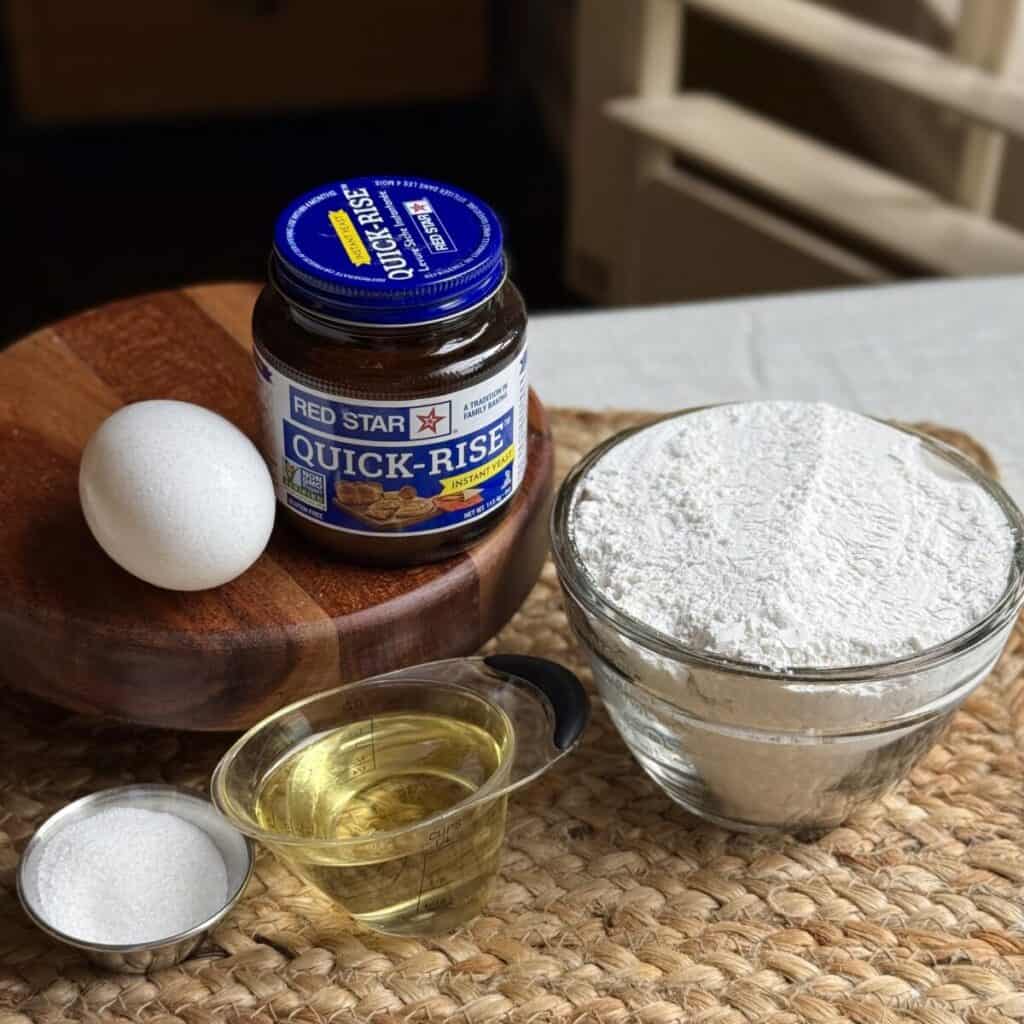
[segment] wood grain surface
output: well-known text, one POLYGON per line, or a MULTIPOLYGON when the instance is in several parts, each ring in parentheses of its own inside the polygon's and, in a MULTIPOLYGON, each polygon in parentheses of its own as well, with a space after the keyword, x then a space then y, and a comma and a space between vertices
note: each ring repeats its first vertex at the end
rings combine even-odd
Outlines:
POLYGON ((209 285, 129 299, 77 316, 33 334, 0 355, 0 680, 67 707, 153 725, 196 730, 243 729, 285 703, 336 684, 416 662, 471 653, 499 629, 519 605, 537 577, 545 554, 553 459, 547 416, 531 394, 529 459, 525 482, 502 523, 469 552, 442 563, 404 570, 381 571, 345 565, 325 555, 279 523, 264 556, 240 578, 215 590, 188 594, 160 590, 129 575, 105 555, 88 532, 77 498, 77 471, 81 450, 101 420, 126 403, 157 397, 197 402, 227 417, 256 440, 259 416, 250 357, 250 316, 256 285, 209 285))

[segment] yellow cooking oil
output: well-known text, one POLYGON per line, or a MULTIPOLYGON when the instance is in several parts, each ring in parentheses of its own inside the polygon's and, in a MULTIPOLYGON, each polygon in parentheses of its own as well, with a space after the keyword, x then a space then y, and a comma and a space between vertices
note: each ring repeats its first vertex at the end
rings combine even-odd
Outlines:
POLYGON ((463 802, 499 773, 507 773, 512 730, 501 712, 501 719, 480 725, 436 713, 383 713, 318 734, 290 753, 267 774, 258 790, 255 811, 261 827, 293 841, 272 845, 274 852, 360 921, 376 929, 397 934, 424 934, 450 930, 480 913, 498 867, 505 826, 507 798, 484 800, 429 822, 463 802), (301 839, 339 841, 303 844, 301 839))

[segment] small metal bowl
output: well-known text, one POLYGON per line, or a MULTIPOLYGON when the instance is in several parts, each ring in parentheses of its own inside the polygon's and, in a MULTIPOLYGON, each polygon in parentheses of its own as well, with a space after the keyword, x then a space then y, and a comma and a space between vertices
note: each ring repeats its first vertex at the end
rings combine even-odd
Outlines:
POLYGON ((39 928, 58 941, 83 950, 93 962, 109 970, 131 973, 142 973, 178 964, 192 953, 212 927, 224 917, 238 901, 252 873, 255 858, 253 843, 230 826, 207 799, 191 791, 168 785, 148 784, 114 788, 93 793, 70 804, 46 820, 35 833, 22 854, 17 873, 17 891, 24 910, 39 928), (129 807, 173 814, 202 829, 223 856, 228 878, 228 897, 217 913, 185 932, 141 944, 118 945, 87 942, 59 931, 46 920, 40 904, 33 864, 48 841, 64 828, 110 807, 129 807))

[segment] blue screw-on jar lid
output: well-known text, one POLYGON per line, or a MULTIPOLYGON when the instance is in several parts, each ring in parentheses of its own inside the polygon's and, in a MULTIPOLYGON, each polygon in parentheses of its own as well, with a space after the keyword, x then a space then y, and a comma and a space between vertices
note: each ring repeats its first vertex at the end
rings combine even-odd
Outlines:
POLYGON ((292 201, 279 216, 275 229, 272 273, 277 286, 291 302, 333 318, 357 323, 400 326, 428 322, 459 314, 488 299, 502 284, 505 273, 501 228, 495 213, 477 197, 445 184, 421 178, 374 176, 347 179, 327 184, 292 201))

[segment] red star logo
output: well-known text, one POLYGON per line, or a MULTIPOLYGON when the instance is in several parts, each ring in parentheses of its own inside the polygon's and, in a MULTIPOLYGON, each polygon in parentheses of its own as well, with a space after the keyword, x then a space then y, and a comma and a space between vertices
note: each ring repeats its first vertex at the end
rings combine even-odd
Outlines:
POLYGON ((409 204, 409 208, 415 213, 425 212, 428 209, 427 204, 422 201, 414 201, 409 204))
POLYGON ((424 415, 416 414, 420 422, 419 431, 428 431, 437 434, 438 425, 447 418, 437 414, 436 409, 432 408, 429 413, 424 415))

